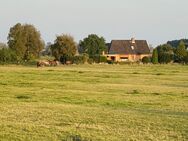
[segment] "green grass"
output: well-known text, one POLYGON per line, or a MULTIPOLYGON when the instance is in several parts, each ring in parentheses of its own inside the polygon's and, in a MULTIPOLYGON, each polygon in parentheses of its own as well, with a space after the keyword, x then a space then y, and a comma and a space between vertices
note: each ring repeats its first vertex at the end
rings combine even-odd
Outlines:
POLYGON ((83 140, 90 140, 94 141, 102 140, 109 141, 142 140, 163 141, 161 140, 175 141, 188 140, 188 66, 174 65, 158 65, 154 66, 146 65, 75 65, 71 66, 67 66, 43 68, 16 66, 0 66, 0 140, 5 141, 47 141, 63 141, 70 140, 77 137, 83 140))

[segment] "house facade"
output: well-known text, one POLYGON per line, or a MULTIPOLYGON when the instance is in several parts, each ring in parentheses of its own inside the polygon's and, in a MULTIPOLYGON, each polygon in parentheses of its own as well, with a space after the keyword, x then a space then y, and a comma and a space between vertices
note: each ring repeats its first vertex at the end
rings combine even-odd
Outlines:
POLYGON ((130 40, 112 40, 110 44, 107 44, 107 50, 106 54, 104 51, 103 55, 107 57, 107 59, 115 62, 124 62, 129 61, 133 62, 137 61, 142 60, 143 57, 149 57, 151 56, 149 47, 146 40, 136 40, 133 38, 130 40))

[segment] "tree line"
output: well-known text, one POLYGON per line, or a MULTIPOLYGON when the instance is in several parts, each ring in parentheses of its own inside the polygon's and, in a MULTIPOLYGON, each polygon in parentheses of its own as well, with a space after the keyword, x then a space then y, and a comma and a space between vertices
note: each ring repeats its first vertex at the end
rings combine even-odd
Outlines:
POLYGON ((170 44, 169 43, 157 46, 153 51, 153 56, 152 54, 151 62, 154 64, 158 64, 158 63, 162 64, 175 63, 179 63, 188 64, 188 52, 185 42, 182 40, 180 40, 178 45, 177 46, 173 46, 170 44))
MULTIPOLYGON (((86 37, 77 44, 74 39, 71 35, 63 34, 56 37, 53 44, 49 44, 45 48, 45 44, 41 37, 40 33, 33 25, 29 24, 24 24, 18 23, 9 29, 8 40, 7 44, 0 43, 0 63, 16 63, 18 64, 24 62, 29 62, 30 60, 34 60, 38 58, 42 55, 54 56, 55 60, 61 61, 64 64, 68 62, 79 64, 88 62, 89 63, 97 62, 95 63, 103 62, 107 62, 107 58, 104 56, 102 56, 102 52, 107 50, 105 38, 99 36, 95 34, 91 34, 86 37)), ((153 51, 153 54, 151 58, 145 57, 142 59, 143 63, 153 63, 153 64, 174 62, 181 63, 188 63, 188 52, 186 46, 187 40, 183 40, 179 41, 175 40, 175 41, 165 44, 157 46, 153 51)))

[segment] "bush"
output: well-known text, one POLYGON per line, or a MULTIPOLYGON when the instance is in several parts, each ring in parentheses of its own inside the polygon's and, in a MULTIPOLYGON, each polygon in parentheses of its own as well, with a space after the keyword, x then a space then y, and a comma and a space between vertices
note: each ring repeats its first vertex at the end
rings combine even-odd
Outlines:
POLYGON ((74 56, 73 60, 72 60, 74 64, 84 64, 88 62, 89 56, 86 54, 81 54, 83 55, 74 56))
POLYGON ((84 64, 84 60, 83 56, 75 56, 73 60, 73 63, 76 64, 84 64))
POLYGON ((100 56, 100 63, 106 63, 107 61, 107 57, 105 56, 100 56))
POLYGON ((110 60, 107 60, 107 63, 110 64, 114 64, 114 61, 110 60))
POLYGON ((88 61, 89 64, 93 64, 94 62, 95 61, 91 58, 89 58, 88 61))
POLYGON ((15 51, 12 50, 8 48, 4 48, 0 50, 0 63, 4 64, 11 63, 18 63, 19 58, 17 56, 15 52, 15 51))
POLYGON ((95 63, 107 63, 107 57, 106 56, 102 56, 96 55, 96 57, 95 55, 93 59, 95 63))
POLYGON ((167 53, 161 53, 160 55, 159 62, 165 64, 167 64, 173 61, 174 59, 172 58, 174 58, 173 54, 167 53))
POLYGON ((145 64, 147 64, 151 62, 151 59, 150 58, 145 56, 145 57, 142 58, 142 62, 145 64))

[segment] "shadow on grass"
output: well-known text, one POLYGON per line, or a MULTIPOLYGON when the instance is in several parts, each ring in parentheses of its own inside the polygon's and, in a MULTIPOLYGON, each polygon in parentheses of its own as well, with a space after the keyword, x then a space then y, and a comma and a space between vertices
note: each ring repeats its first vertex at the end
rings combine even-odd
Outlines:
POLYGON ((22 100, 23 99, 24 100, 31 99, 31 97, 30 96, 22 95, 18 95, 20 96, 16 96, 16 98, 22 100))
POLYGON ((93 141, 91 139, 83 138, 79 135, 69 135, 64 139, 61 141, 93 141))

